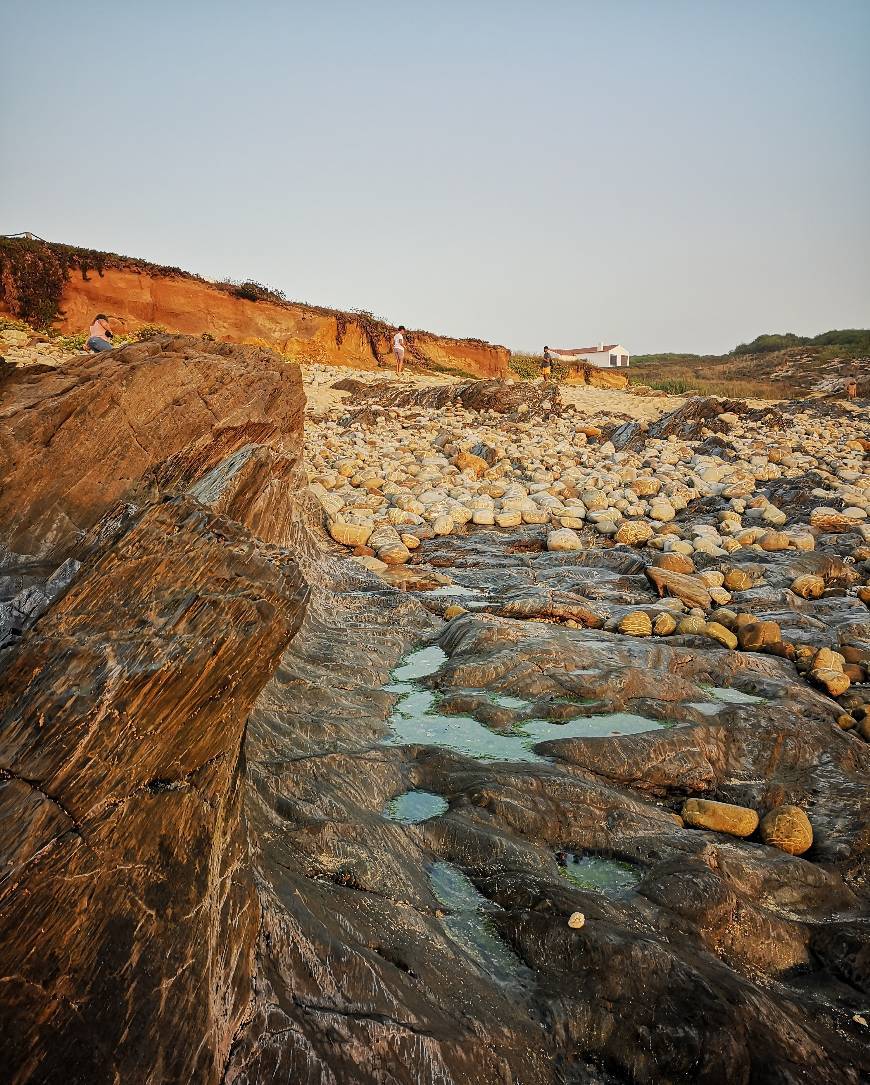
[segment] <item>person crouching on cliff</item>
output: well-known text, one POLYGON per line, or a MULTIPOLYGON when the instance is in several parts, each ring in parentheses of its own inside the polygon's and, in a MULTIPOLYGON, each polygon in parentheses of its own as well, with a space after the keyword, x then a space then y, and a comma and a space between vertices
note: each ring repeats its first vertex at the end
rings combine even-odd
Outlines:
POLYGON ((403 368, 405 350, 404 339, 405 326, 400 326, 393 338, 393 351, 395 356, 397 377, 402 375, 403 368))
POLYGON ((97 314, 89 330, 89 337, 86 343, 86 350, 97 352, 113 349, 112 341, 113 335, 108 323, 108 317, 104 314, 97 314))

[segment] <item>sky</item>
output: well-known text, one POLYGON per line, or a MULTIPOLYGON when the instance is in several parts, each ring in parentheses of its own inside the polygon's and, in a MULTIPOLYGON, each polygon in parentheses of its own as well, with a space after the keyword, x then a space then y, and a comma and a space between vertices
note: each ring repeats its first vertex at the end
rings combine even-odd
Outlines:
POLYGON ((869 0, 600 0, 303 2, 165 0, 0 0, 4 44, 0 78, 0 234, 28 230, 45 238, 176 265, 210 278, 254 279, 301 301, 372 312, 395 324, 499 342, 519 351, 617 340, 634 353, 663 351, 721 352, 766 331, 812 334, 833 328, 870 326, 870 6, 869 0))

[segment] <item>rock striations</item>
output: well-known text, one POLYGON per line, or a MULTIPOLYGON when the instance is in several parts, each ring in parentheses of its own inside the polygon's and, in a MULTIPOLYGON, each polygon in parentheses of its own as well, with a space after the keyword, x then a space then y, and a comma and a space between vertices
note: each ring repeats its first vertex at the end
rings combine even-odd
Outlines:
POLYGON ((29 376, 6 386, 0 416, 3 484, 0 523, 4 544, 0 580, 35 587, 60 564, 74 562, 71 583, 33 628, 6 630, 12 641, 0 655, 0 976, 0 1046, 6 1081, 212 1081, 218 1079, 247 1002, 251 953, 259 920, 242 819, 243 735, 248 712, 305 612, 306 587, 287 545, 300 444, 303 397, 298 371, 263 351, 170 338, 87 359, 58 373, 29 376))

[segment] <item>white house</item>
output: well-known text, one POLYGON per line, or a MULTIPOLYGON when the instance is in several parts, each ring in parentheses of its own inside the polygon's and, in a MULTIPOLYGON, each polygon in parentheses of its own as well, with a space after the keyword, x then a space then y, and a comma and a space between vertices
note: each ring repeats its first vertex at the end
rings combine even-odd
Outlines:
POLYGON ((629 352, 624 347, 617 343, 610 344, 600 343, 596 346, 568 349, 562 349, 550 348, 550 353, 556 360, 560 360, 570 365, 577 366, 584 363, 601 368, 620 367, 628 367, 630 362, 629 352))

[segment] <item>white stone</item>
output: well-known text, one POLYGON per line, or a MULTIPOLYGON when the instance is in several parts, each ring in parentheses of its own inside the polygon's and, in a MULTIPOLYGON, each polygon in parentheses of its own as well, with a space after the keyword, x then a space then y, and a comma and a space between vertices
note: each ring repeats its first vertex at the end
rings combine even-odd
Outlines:
POLYGON ((562 528, 549 532, 547 539, 547 547, 548 551, 567 551, 583 549, 583 543, 580 537, 572 529, 562 528))

